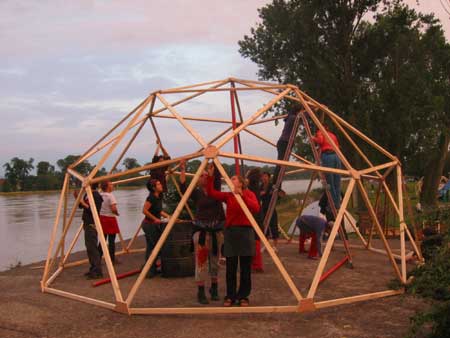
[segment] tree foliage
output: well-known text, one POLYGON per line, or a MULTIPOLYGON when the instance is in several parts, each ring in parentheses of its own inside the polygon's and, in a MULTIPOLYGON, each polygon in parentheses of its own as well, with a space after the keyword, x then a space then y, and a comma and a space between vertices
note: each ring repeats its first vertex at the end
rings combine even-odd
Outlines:
MULTIPOLYGON (((406 164, 406 172, 413 174, 426 173, 431 176, 440 177, 446 161, 447 153, 444 149, 449 142, 450 111, 449 106, 449 87, 450 61, 449 46, 439 22, 431 15, 423 15, 414 11, 400 1, 361 0, 345 1, 303 0, 275 0, 258 11, 261 21, 239 43, 241 55, 254 61, 259 67, 258 75, 262 79, 295 84, 315 98, 329 107, 399 158, 406 164), (427 170, 432 163, 439 163, 433 171, 427 170), (373 20, 368 20, 372 14, 373 20)), ((344 143, 342 148, 355 168, 361 166, 361 158, 344 143)), ((372 152, 368 147, 363 149, 376 162, 384 158, 377 152, 372 152)), ((434 180, 428 186, 431 191, 436 192, 437 186, 434 180)), ((297 150, 309 149, 300 141, 296 146, 297 150)), ((304 134, 298 139, 304 141, 304 134)))

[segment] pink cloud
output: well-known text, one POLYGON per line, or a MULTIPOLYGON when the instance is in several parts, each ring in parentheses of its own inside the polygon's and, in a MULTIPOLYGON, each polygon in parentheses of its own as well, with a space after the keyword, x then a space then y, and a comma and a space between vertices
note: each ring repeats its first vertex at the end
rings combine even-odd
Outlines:
POLYGON ((1 37, 0 53, 4 56, 18 56, 26 54, 55 54, 69 50, 95 50, 99 48, 116 49, 138 48, 167 43, 218 43, 233 44, 249 31, 258 19, 257 9, 267 3, 267 0, 255 0, 205 1, 199 0, 185 1, 179 0, 167 1, 163 0, 147 1, 140 0, 130 1, 84 1, 75 2, 57 1, 41 1, 37 3, 22 1, 8 1, 0 3, 0 25, 1 37))

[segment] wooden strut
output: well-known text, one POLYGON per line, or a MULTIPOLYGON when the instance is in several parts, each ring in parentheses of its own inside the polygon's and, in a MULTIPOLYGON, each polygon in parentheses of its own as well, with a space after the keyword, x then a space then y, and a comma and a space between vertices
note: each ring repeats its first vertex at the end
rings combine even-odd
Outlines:
POLYGON ((378 220, 374 210, 370 202, 370 200, 361 181, 359 179, 357 182, 359 190, 368 209, 372 219, 376 226, 383 243, 388 256, 390 260, 396 274, 399 280, 402 281, 402 276, 393 256, 392 251, 384 235, 383 230, 378 220))
MULTIPOLYGON (((304 197, 302 203, 301 207, 298 213, 298 215, 299 217, 302 213, 306 205, 307 199, 309 195, 310 191, 312 187, 313 182, 315 179, 317 175, 317 172, 313 172, 310 178, 310 180, 304 197)), ((287 234, 289 235, 288 241, 292 241, 295 232, 295 228, 297 227, 293 227, 293 230, 291 234, 287 234)))
POLYGON ((91 187, 89 185, 86 187, 86 191, 91 211, 95 224, 100 244, 103 251, 103 254, 108 272, 111 279, 111 283, 115 297, 116 302, 123 302, 123 299, 118 282, 115 271, 105 239, 103 231, 99 217, 98 211, 96 207, 91 187))
MULTIPOLYGON (((277 147, 276 144, 264 137, 258 133, 254 132, 254 131, 247 128, 246 128, 243 130, 268 144, 276 148, 277 147)), ((291 152, 290 155, 299 160, 307 164, 313 165, 313 163, 309 161, 295 153, 291 152)))
POLYGON ((416 220, 414 216, 409 195, 407 191, 405 182, 402 179, 403 193, 405 196, 406 194, 406 199, 409 217, 412 223, 414 232, 414 241, 413 241, 416 246, 419 253, 418 258, 423 262, 423 258, 421 250, 419 245, 418 244, 418 236, 417 225, 416 220))
MULTIPOLYGON (((311 130, 306 116, 302 112, 301 116, 302 116, 304 126, 310 141, 311 148, 316 162, 318 164, 320 164, 320 158, 316 148, 315 147, 311 130)), ((335 205, 330 193, 326 179, 323 173, 320 172, 318 173, 327 196, 327 201, 330 206, 334 216, 336 218, 338 212, 335 205)), ((338 154, 339 158, 343 157, 343 155, 340 151, 337 146, 331 138, 315 116, 311 109, 307 106, 307 111, 310 113, 309 116, 314 116, 313 120, 322 132, 326 137, 328 142, 332 141, 333 142, 332 146, 336 154, 338 154), (339 152, 336 151, 339 150, 339 152)), ((338 230, 340 236, 344 244, 346 253, 348 257, 349 266, 353 266, 353 262, 349 247, 347 238, 346 238, 343 225, 338 230)), ((348 163, 347 169, 352 170, 351 166, 348 163)), ((302 99, 300 95, 298 96, 302 99)))
MULTIPOLYGON (((65 254, 65 246, 66 234, 72 223, 77 203, 83 194, 79 195, 71 214, 67 220, 67 198, 69 191, 69 174, 81 181, 90 201, 90 205, 95 205, 90 184, 131 174, 176 163, 183 159, 191 159, 202 156, 204 149, 230 131, 232 126, 208 143, 202 143, 199 151, 176 159, 144 166, 123 172, 94 178, 95 174, 128 132, 137 125, 140 125, 116 162, 115 167, 126 153, 148 118, 156 116, 167 109, 188 131, 190 127, 184 120, 208 120, 177 116, 173 107, 181 103, 208 92, 230 91, 230 100, 237 106, 241 122, 237 123, 235 115, 235 129, 216 145, 219 149, 233 138, 238 139, 239 153, 231 154, 219 151, 216 155, 235 159, 274 164, 289 167, 300 168, 291 172, 313 170, 321 173, 330 172, 352 177, 343 200, 342 215, 340 209, 336 219, 333 242, 341 223, 344 217, 349 218, 346 207, 355 184, 358 183, 358 189, 365 191, 360 178, 380 178, 378 170, 387 169, 381 181, 383 186, 385 176, 396 167, 397 171, 397 185, 401 185, 401 170, 397 159, 332 112, 312 99, 292 85, 277 85, 256 81, 246 81, 232 78, 221 81, 215 81, 172 89, 153 93, 123 119, 81 156, 67 171, 58 207, 54 227, 58 226, 62 213, 63 217, 63 233, 53 260, 51 258, 56 238, 53 230, 41 285, 42 291, 129 314, 145 314, 240 313, 297 312, 309 311, 314 309, 395 295, 404 291, 388 291, 318 302, 313 301, 316 290, 313 290, 315 280, 324 276, 323 272, 329 255, 320 261, 306 299, 303 298, 272 249, 239 195, 237 199, 268 251, 297 300, 298 304, 294 306, 271 306, 240 308, 142 308, 129 308, 145 274, 143 270, 131 290, 125 303, 123 299, 102 231, 97 211, 93 213, 95 225, 100 236, 99 240, 105 253, 105 262, 111 278, 116 304, 105 302, 48 287, 66 267, 84 264, 88 260, 66 263, 82 231, 81 225, 65 254), (341 124, 390 158, 392 162, 368 168, 357 173, 352 167, 341 170, 324 169, 309 162, 299 163, 291 163, 287 161, 270 160, 253 156, 242 155, 242 146, 240 142, 240 132, 251 125, 272 121, 282 117, 277 117, 256 121, 259 117, 283 97, 302 103, 313 120, 315 116, 309 107, 320 108, 331 117, 336 118, 337 126, 341 124), (248 120, 243 122, 237 95, 238 90, 262 90, 277 96, 259 110, 248 120), (144 119, 138 118, 150 100, 169 92, 174 93, 195 92, 194 94, 173 103, 163 103, 166 106, 152 113, 152 107, 144 119), (91 173, 86 178, 74 169, 77 165, 112 143, 112 144, 91 173), (100 145, 109 135, 133 115, 135 114, 122 131, 111 139, 100 145), (54 275, 48 276, 60 253, 61 259, 54 275), (235 88, 234 82, 243 84, 249 88, 235 88), (231 88, 218 88, 227 83, 231 83, 231 88), (214 85, 209 88, 195 88, 207 85, 214 85), (293 90, 298 97, 288 95, 293 90)), ((402 271, 399 275, 403 282, 405 275, 404 262, 407 255, 404 246, 405 233, 411 239, 414 249, 419 251, 403 218, 403 193, 398 189, 398 206, 388 188, 384 189, 401 221, 400 228, 403 229, 403 244, 399 255, 394 255, 387 247, 385 252, 392 259, 402 259, 402 271)), ((180 213, 193 189, 192 182, 200 177, 198 170, 176 210, 180 213)), ((223 171, 224 179, 232 190, 232 183, 217 158, 213 157, 218 169, 223 171)), ((121 239, 123 250, 119 254, 141 251, 129 249, 137 234, 129 243, 128 248, 123 248, 123 239, 121 239)), ((153 251, 159 251, 169 232, 169 223, 165 230, 166 236, 158 242, 159 248, 153 251)), ((156 257, 150 257, 146 264, 147 272, 156 257)), ((171 219, 171 228, 176 221, 175 212, 171 219)), ((377 227, 383 238, 382 229, 378 222, 377 227)), ((176 172, 168 171, 171 180, 176 172)), ((208 122, 222 123, 216 119, 208 122)), ((396 271, 400 272, 394 260, 396 271)), ((206 166, 206 158, 201 165, 206 166)), ((366 194, 366 204, 370 203, 366 194)), ((283 176, 290 173, 284 170, 283 176)), ((384 245, 388 245, 384 237, 384 245)), ((352 227, 357 228, 351 221, 352 227)))
POLYGON ((190 183, 186 191, 174 212, 170 218, 168 224, 167 224, 156 245, 144 266, 135 283, 131 289, 127 297, 126 302, 128 306, 130 306, 138 290, 145 278, 151 266, 154 262, 163 244, 166 240, 178 217, 192 192, 196 186, 199 179, 206 167, 207 161, 208 160, 204 159, 190 183))
POLYGON ((340 208, 338 212, 333 226, 327 242, 322 256, 317 267, 311 286, 308 292, 307 298, 313 299, 316 293, 319 283, 319 281, 323 273, 323 271, 328 260, 336 236, 339 228, 340 228, 344 213, 346 209, 355 185, 355 180, 356 179, 352 178, 349 183, 340 208))
POLYGON ((124 137, 128 131, 132 128, 133 125, 142 113, 148 103, 148 101, 150 98, 153 99, 152 97, 147 99, 145 104, 141 106, 135 114, 135 115, 129 122, 126 126, 120 133, 118 137, 102 157, 94 168, 89 175, 88 178, 91 179, 96 175, 98 171, 103 165, 110 155, 118 145, 124 137))
POLYGON ((260 157, 249 155, 237 154, 220 151, 220 155, 224 157, 233 158, 237 157, 253 162, 258 162, 277 165, 283 165, 289 167, 297 168, 301 169, 318 171, 326 173, 333 173, 348 176, 352 175, 348 171, 340 169, 336 169, 327 167, 323 167, 315 165, 310 165, 297 162, 291 162, 280 160, 276 160, 260 157))
POLYGON ((225 139, 218 143, 216 147, 219 149, 229 142, 233 137, 239 133, 274 105, 291 91, 291 90, 292 89, 288 88, 281 93, 270 101, 260 109, 256 112, 245 122, 240 125, 229 134, 228 135, 225 139))
MULTIPOLYGON (((47 257, 43 274, 41 282, 41 287, 43 288, 48 276, 50 268, 50 259, 54 244, 58 227, 62 206, 64 199, 69 180, 69 175, 66 173, 64 180, 62 189, 60 197, 58 204, 57 211, 50 239, 49 248, 48 247, 47 257)), ((58 254, 58 248, 55 253, 58 254)))
POLYGON ((132 144, 144 126, 147 119, 143 119, 139 126, 134 133, 132 137, 129 141, 126 146, 121 153, 118 158, 114 163, 109 172, 109 174, 113 173, 124 156, 129 149, 132 144))
MULTIPOLYGON (((286 166, 281 166, 278 173, 277 179, 272 189, 272 194, 267 211, 264 217, 263 224, 264 234, 266 234, 269 226, 270 221, 272 218, 278 198, 278 192, 285 174, 286 166)), ((290 153, 292 152, 292 148, 300 125, 300 119, 301 117, 299 112, 298 112, 295 119, 291 132, 287 146, 284 154, 283 155, 283 160, 287 162, 290 157, 290 153)))
MULTIPOLYGON (((243 120, 243 116, 238 96, 236 91, 233 90, 229 92, 234 96, 234 101, 235 101, 239 116, 240 122, 241 125, 244 121, 243 120)), ((239 148, 239 153, 243 153, 242 145, 241 140, 241 135, 239 134, 237 135, 239 148)), ((242 175, 244 178, 246 175, 244 163, 244 160, 241 159, 241 163, 242 175)), ((231 87, 234 88, 235 88, 235 84, 232 80, 231 83, 231 87)))
POLYGON ((168 110, 175 116, 180 123, 193 137, 203 148, 206 148, 207 144, 199 134, 191 127, 175 109, 171 106, 169 102, 164 99, 158 92, 156 95, 163 105, 165 105, 168 110))
POLYGON ((78 158, 76 162, 69 166, 69 168, 73 169, 87 158, 86 156, 101 142, 107 137, 115 130, 132 115, 143 105, 145 104, 148 98, 145 98, 145 99, 121 120, 103 136, 92 146, 82 155, 78 158))
POLYGON ((78 205, 86 189, 82 188, 77 197, 73 206, 72 207, 71 213, 65 229, 64 229, 56 250, 49 264, 49 270, 51 270, 53 266, 57 259, 58 253, 64 242, 68 231, 69 230, 73 220, 75 213, 78 208, 78 205))
MULTIPOLYGON (((233 132, 236 128, 236 120, 235 101, 235 97, 233 93, 236 91, 230 90, 230 98, 231 110, 232 120, 233 132)), ((234 152, 235 154, 240 153, 239 149, 238 138, 239 135, 234 134, 233 141, 234 152)), ((240 174, 240 168, 239 161, 236 157, 235 162, 235 174, 239 176, 240 174)), ((232 89, 236 89, 233 86, 232 89)))
MULTIPOLYGON (((269 254, 286 282, 297 300, 300 303, 303 298, 300 292, 297 288, 273 249, 264 234, 259 227, 255 219, 240 195, 234 194, 235 197, 245 215, 250 222, 254 230, 264 246, 265 246, 269 254)), ((217 158, 214 158, 214 162, 217 168, 232 192, 234 189, 233 184, 231 180, 220 162, 217 158)))
MULTIPOLYGON (((74 167, 83 161, 87 159, 113 142, 120 136, 120 134, 113 137, 106 142, 99 146, 97 146, 99 142, 101 142, 106 136, 103 138, 96 144, 78 160, 77 159, 76 165, 72 165, 74 167)), ((174 107, 182 103, 199 96, 205 93, 199 93, 192 95, 171 103, 171 106, 174 107)), ((146 120, 148 116, 147 116, 137 121, 132 124, 130 129, 141 123, 146 120)), ((168 109, 164 107, 153 112, 152 115, 154 117, 161 112, 162 112, 168 109)), ((213 88, 219 87, 227 83, 229 81, 224 81, 212 87, 213 88)), ((145 101, 145 99, 137 108, 130 113, 130 115, 136 111, 145 101)))
MULTIPOLYGON (((172 90, 162 90, 158 93, 165 94, 188 93, 197 93, 214 92, 229 91, 229 88, 209 88, 205 89, 194 89, 172 90)), ((266 89, 285 89, 287 85, 271 85, 273 86, 268 86, 264 88, 258 87, 236 87, 235 90, 242 91, 248 91, 266 89)))
POLYGON ((333 112, 325 106, 321 104, 312 98, 304 92, 298 89, 299 92, 310 101, 314 103, 318 107, 322 110, 326 112, 330 116, 332 116, 344 126, 362 139, 367 143, 372 146, 378 150, 393 161, 398 161, 398 159, 393 155, 361 132, 346 121, 333 112))

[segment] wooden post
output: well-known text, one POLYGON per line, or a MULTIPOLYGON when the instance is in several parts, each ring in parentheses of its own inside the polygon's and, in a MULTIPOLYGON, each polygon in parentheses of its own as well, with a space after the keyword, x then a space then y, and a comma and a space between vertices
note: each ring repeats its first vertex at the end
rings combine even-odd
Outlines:
MULTIPOLYGON (((272 259, 291 290, 298 302, 300 302, 303 298, 300 292, 295 285, 268 241, 264 234, 259 227, 251 213, 240 195, 234 193, 234 195, 242 210, 250 222, 254 230, 267 250, 272 259)), ((214 163, 232 192, 234 189, 233 184, 231 180, 220 162, 217 158, 214 158, 214 163)))
POLYGON ((344 213, 347 207, 348 202, 355 185, 355 179, 352 178, 349 184, 340 208, 338 212, 333 226, 326 245, 324 251, 317 268, 310 288, 308 292, 307 298, 314 298, 320 279, 322 275, 330 254, 331 253, 331 249, 335 240, 338 230, 341 226, 341 221, 342 223, 344 213))
POLYGON ((113 288, 114 294, 117 302, 123 302, 122 296, 116 275, 114 267, 112 263, 107 244, 106 244, 104 235, 100 221, 93 194, 91 187, 87 184, 86 191, 89 202, 90 209, 94 220, 100 244, 103 251, 103 254, 109 275, 111 279, 111 284, 113 288))
MULTIPOLYGON (((232 122, 233 130, 237 129, 236 128, 236 115, 234 97, 233 93, 233 89, 230 89, 230 98, 231 108, 232 122)), ((237 136, 235 133, 233 139, 234 153, 236 154, 240 153, 239 152, 238 147, 238 141, 237 136)), ((240 170, 239 161, 236 157, 235 160, 235 173, 236 175, 240 175, 240 170)))
POLYGON ((196 186, 199 179, 201 175, 205 169, 207 162, 205 158, 202 163, 199 167, 196 173, 179 203, 177 207, 172 215, 161 236, 147 261, 144 266, 135 283, 130 291, 126 300, 126 303, 130 306, 140 286, 144 280, 151 266, 155 260, 162 246, 166 240, 178 217, 192 192, 196 186))
MULTIPOLYGON (((239 116, 240 121, 241 125, 244 121, 243 120, 243 116, 240 105, 238 95, 236 91, 231 91, 230 94, 231 92, 234 96, 234 97, 236 104, 237 109, 239 116)), ((240 134, 238 134, 237 139, 238 137, 239 152, 242 153, 243 153, 240 134)), ((246 174, 245 170, 244 161, 244 160, 241 159, 242 175, 244 178, 246 174)), ((233 89, 234 87, 235 89, 235 84, 232 80, 230 83, 233 89)))

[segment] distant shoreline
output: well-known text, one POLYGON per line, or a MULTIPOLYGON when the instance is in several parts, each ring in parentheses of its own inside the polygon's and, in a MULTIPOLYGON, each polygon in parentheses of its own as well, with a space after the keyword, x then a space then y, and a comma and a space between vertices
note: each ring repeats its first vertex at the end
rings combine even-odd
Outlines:
MULTIPOLYGON (((21 195, 40 194, 44 194, 57 193, 61 191, 61 189, 56 189, 58 190, 37 190, 27 191, 7 192, 0 192, 0 196, 8 196, 21 195)), ((115 189, 117 190, 131 190, 145 188, 145 184, 140 186, 122 186, 115 189)), ((68 189, 71 190, 75 190, 72 188, 68 189)))

